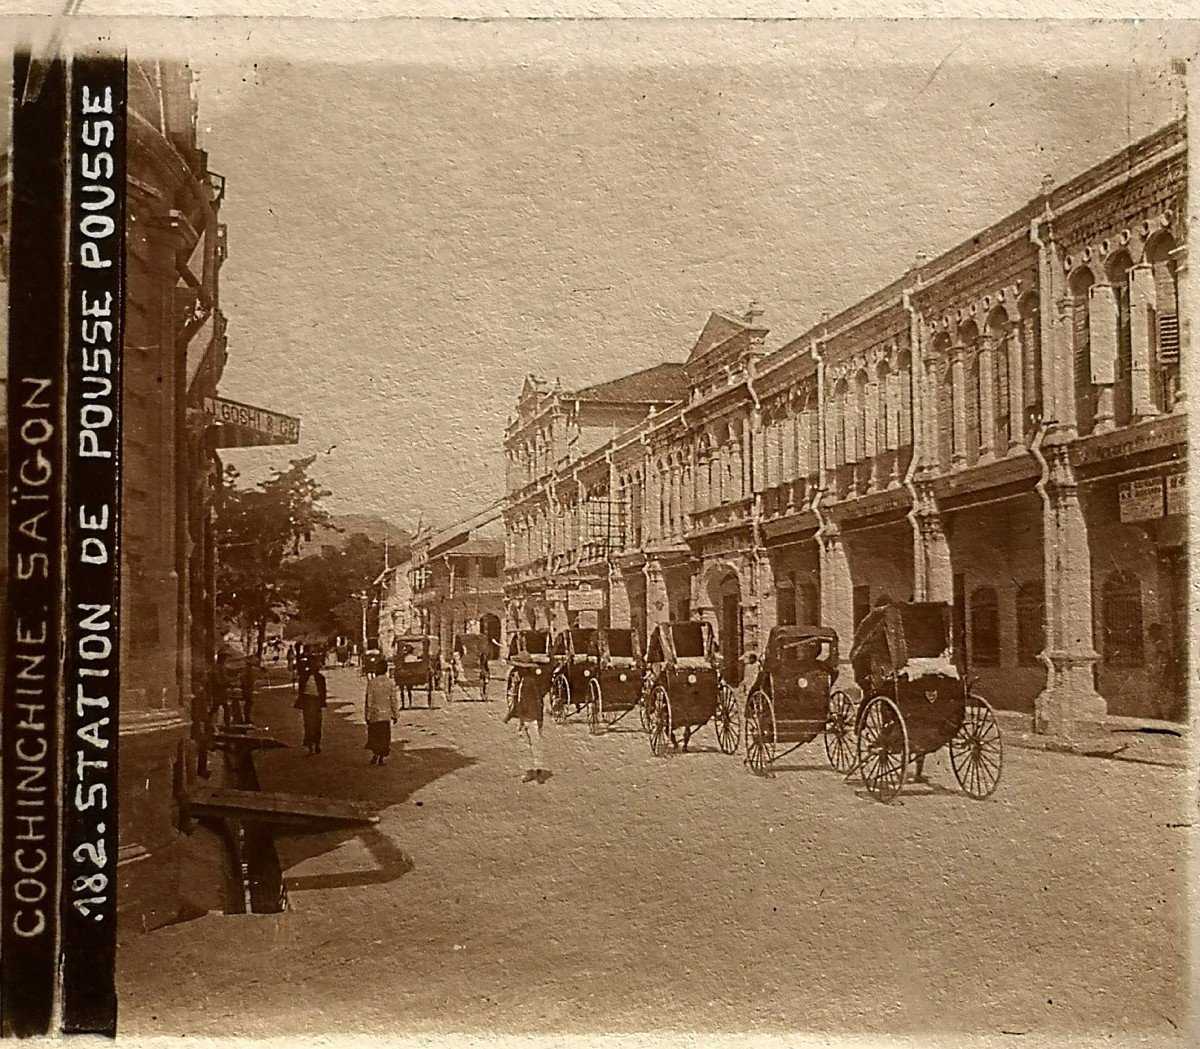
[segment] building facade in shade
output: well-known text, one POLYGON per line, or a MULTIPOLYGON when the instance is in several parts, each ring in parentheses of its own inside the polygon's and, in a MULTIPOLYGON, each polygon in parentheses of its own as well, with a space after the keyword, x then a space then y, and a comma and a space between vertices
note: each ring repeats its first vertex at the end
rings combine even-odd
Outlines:
POLYGON ((201 405, 215 394, 226 356, 225 322, 219 306, 219 270, 225 255, 225 228, 219 219, 224 180, 208 169, 206 153, 198 147, 193 73, 182 63, 129 63, 126 330, 123 385, 123 451, 119 907, 123 930, 149 928, 175 919, 182 910, 220 905, 222 884, 219 848, 199 846, 178 833, 176 794, 194 772, 189 745, 195 707, 215 650, 213 545, 210 521, 220 466, 201 405))
POLYGON ((760 651, 772 625, 818 621, 837 628, 845 661, 856 624, 880 600, 943 600, 953 605, 957 647, 979 691, 999 706, 1029 712, 1039 731, 1062 732, 1105 714, 1180 718, 1186 701, 1181 662, 1187 644, 1186 403, 1180 361, 1189 351, 1185 302, 1187 129, 1177 121, 1061 186, 1045 184, 1027 205, 937 258, 920 257, 903 277, 773 349, 757 312, 712 314, 682 368, 687 388, 673 404, 657 406, 610 438, 531 454, 531 442, 513 438, 547 416, 567 429, 571 395, 547 401, 527 384, 505 443, 511 464, 506 510, 506 610, 510 624, 562 626, 587 617, 640 630, 668 618, 705 617, 716 627, 729 678, 741 681, 746 653, 760 651), (574 588, 603 589, 606 605, 598 614, 569 610, 574 588))
MULTIPOLYGON (((212 515, 221 467, 202 404, 216 394, 226 358, 225 320, 219 305, 219 271, 226 254, 226 230, 219 217, 225 180, 208 169, 207 155, 198 145, 195 76, 186 65, 155 62, 129 64, 128 226, 124 423, 121 820, 121 851, 127 872, 121 888, 130 919, 146 926, 173 919, 194 872, 191 848, 175 828, 174 793, 191 775, 188 740, 207 699, 205 684, 217 645, 212 515)), ((194 891, 206 892, 208 872, 194 891)), ((219 874, 211 888, 220 891, 219 874)))

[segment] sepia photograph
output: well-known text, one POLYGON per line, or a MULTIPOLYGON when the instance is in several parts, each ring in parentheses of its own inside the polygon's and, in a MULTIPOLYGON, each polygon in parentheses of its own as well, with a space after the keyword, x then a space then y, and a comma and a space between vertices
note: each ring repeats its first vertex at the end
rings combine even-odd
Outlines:
POLYGON ((1188 85, 1200 43, 1200 23, 1146 21, 209 19, 90 22, 85 15, 58 29, 0 20, 5 61, 2 246, 6 445, 3 951, 4 1033, 43 1023, 139 1038, 555 1038, 586 1046, 607 1035, 704 1045, 755 1035, 781 1044, 1196 1045, 1194 911, 1197 787, 1187 466, 1191 309, 1188 85), (60 344, 67 353, 62 392, 36 369, 60 344), (51 474, 66 501, 42 504, 51 474))

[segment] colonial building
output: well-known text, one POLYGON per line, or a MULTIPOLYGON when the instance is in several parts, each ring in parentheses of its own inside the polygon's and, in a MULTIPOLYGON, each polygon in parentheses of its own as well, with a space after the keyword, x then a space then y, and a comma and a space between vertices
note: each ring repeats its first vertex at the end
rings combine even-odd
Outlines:
POLYGON ((492 639, 498 647, 502 640, 504 542, 499 508, 492 508, 436 533, 415 536, 408 561, 385 570, 376 581, 380 601, 379 634, 381 652, 391 655, 394 638, 409 634, 437 637, 441 652, 448 657, 457 639, 464 634, 481 634, 492 639))
MULTIPOLYGON (((1178 662, 1186 648, 1185 394, 1179 365, 1190 339, 1183 295, 1186 260, 1186 128, 1177 121, 1059 187, 1045 183, 1027 205, 937 258, 920 257, 902 278, 770 350, 758 311, 712 314, 682 369, 685 386, 670 404, 638 405, 640 418, 606 440, 553 445, 508 480, 506 598, 509 622, 562 625, 585 616, 638 629, 670 617, 704 616, 717 627, 729 677, 740 680, 745 654, 760 649, 774 623, 821 622, 837 628, 845 657, 857 622, 880 600, 945 600, 954 606, 958 648, 981 693, 1000 706, 1032 713, 1038 730, 1061 732, 1106 713, 1178 718, 1185 701, 1178 662), (571 612, 571 593, 581 588, 604 591, 600 612, 571 612)), ((559 394, 542 410, 544 395, 527 383, 505 442, 510 459, 534 419, 557 418, 565 430, 573 395, 559 394)))

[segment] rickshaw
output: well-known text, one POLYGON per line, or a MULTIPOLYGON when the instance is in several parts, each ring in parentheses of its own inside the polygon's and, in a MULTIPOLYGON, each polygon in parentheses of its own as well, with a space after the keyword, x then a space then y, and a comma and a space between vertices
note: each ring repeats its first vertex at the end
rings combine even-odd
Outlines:
MULTIPOLYGON (((459 686, 465 689, 467 682, 480 681, 481 660, 486 656, 489 661, 499 657, 499 646, 497 642, 486 635, 478 633, 468 633, 457 636, 454 649, 460 656, 465 680, 458 682, 459 686)), ((486 689, 481 682, 480 699, 486 699, 486 689)))
POLYGON ((527 721, 540 720, 544 701, 550 687, 552 673, 551 636, 547 630, 518 630, 510 636, 508 656, 510 667, 506 687, 506 721, 516 717, 527 721))
POLYGON ((833 768, 845 774, 855 766, 854 732, 856 706, 844 691, 832 687, 838 664, 838 638, 835 630, 820 626, 789 626, 771 628, 764 657, 748 694, 744 714, 745 764, 750 772, 763 775, 776 760, 823 735, 826 754, 833 768))
POLYGON ((643 706, 643 671, 638 653, 637 636, 633 630, 625 628, 602 628, 596 631, 596 659, 584 669, 588 689, 589 731, 593 734, 599 734, 614 726, 632 710, 643 706))
POLYGON ((436 639, 420 635, 395 637, 393 663, 393 679, 399 689, 425 689, 427 696, 427 705, 431 708, 437 661, 435 648, 436 639))
POLYGON ((741 733, 740 715, 732 689, 721 677, 715 633, 710 623, 703 621, 676 621, 656 625, 648 644, 646 658, 649 668, 645 681, 651 750, 657 756, 665 755, 668 745, 677 746, 676 732, 682 729, 684 734, 682 750, 686 752, 691 735, 710 721, 714 722, 718 745, 723 754, 736 753, 741 733))
POLYGON ((563 724, 572 714, 578 714, 587 708, 589 702, 588 683, 599 664, 597 628, 577 628, 561 630, 554 639, 551 651, 554 663, 550 694, 550 711, 555 723, 563 724))
POLYGON ((999 781, 1004 757, 1000 731, 991 705, 974 693, 954 661, 951 609, 945 601, 883 605, 870 612, 858 627, 849 657, 864 698, 856 718, 857 764, 867 791, 881 802, 893 800, 904 786, 909 764, 947 746, 954 774, 964 792, 976 800, 991 796, 999 781))

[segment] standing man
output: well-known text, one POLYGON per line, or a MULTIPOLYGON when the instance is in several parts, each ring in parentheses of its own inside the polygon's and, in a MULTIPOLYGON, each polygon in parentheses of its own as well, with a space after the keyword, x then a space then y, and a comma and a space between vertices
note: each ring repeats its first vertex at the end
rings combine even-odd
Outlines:
POLYGON ((480 652, 479 669, 480 700, 486 700, 487 696, 489 676, 488 656, 486 647, 480 652))
POLYGON ((321 753, 321 744, 323 721, 323 711, 327 703, 326 681, 317 662, 313 660, 304 662, 301 670, 297 699, 294 706, 302 712, 304 732, 303 744, 310 755, 321 753))
POLYGON ((260 670, 259 657, 255 656, 247 656, 239 678, 241 697, 241 721, 246 724, 252 724, 252 710, 256 681, 260 670))

